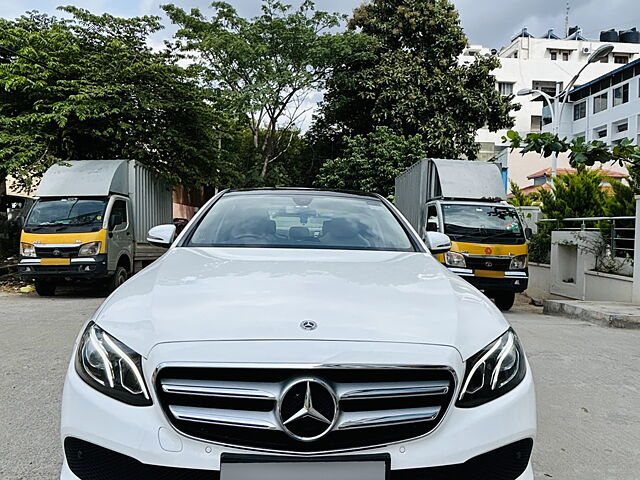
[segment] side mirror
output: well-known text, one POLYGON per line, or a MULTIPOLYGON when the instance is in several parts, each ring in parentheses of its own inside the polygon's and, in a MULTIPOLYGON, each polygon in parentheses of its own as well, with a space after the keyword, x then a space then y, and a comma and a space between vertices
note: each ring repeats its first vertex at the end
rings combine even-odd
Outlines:
POLYGON ((110 232, 112 230, 119 225, 123 223, 123 219, 121 215, 115 214, 110 217, 109 222, 109 228, 110 232))
POLYGON ((525 237, 527 240, 531 238, 533 236, 533 232, 531 228, 530 227, 526 227, 524 230, 525 237))
POLYGON ((165 248, 169 248, 173 242, 175 238, 176 229, 175 225, 171 224, 162 225, 156 226, 149 230, 147 237, 147 242, 155 246, 165 248))
POLYGON ((21 215, 19 215, 16 219, 16 221, 19 227, 22 228, 24 227, 25 223, 25 218, 21 215))
POLYGON ((425 242, 431 253, 435 254, 439 254, 448 252, 452 247, 450 238, 446 235, 442 233, 438 232, 426 232, 425 242))

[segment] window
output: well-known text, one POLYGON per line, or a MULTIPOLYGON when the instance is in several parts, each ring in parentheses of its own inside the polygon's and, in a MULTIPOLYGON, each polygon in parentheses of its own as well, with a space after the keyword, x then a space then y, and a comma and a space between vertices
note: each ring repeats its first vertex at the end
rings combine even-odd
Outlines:
POLYGON ((608 93, 606 92, 601 94, 594 97, 593 100, 593 114, 598 113, 607 109, 608 105, 608 93))
POLYGON ((549 105, 545 104, 542 111, 542 125, 544 126, 548 125, 552 123, 552 111, 549 105))
POLYGON ((614 55, 614 63, 619 64, 625 64, 629 63, 629 57, 626 55, 614 55))
POLYGON ((228 193, 218 200, 205 215, 195 229, 187 246, 212 247, 329 249, 360 250, 414 251, 413 245, 403 227, 384 203, 375 197, 287 191, 275 193, 228 193))
POLYGON ((533 132, 539 132, 541 131, 542 121, 542 116, 532 115, 531 118, 531 122, 530 131, 533 132))
POLYGON ((516 211, 513 207, 466 204, 442 204, 444 233, 450 236, 452 240, 464 242, 477 242, 481 243, 490 237, 493 243, 510 244, 521 244, 525 242, 522 226, 516 211))
POLYGON ((623 121, 622 123, 618 123, 616 126, 618 133, 622 133, 623 132, 628 131, 628 121, 623 121))
POLYGON ((595 136, 601 139, 607 136, 607 128, 603 128, 601 129, 596 129, 595 134, 595 136))
MULTIPOLYGON (((557 82, 553 81, 542 81, 534 80, 532 83, 532 89, 536 90, 540 90, 552 96, 556 96, 556 84, 557 82)), ((563 84, 562 82, 558 82, 560 92, 562 90, 563 84)))
POLYGON ((628 83, 613 89, 613 107, 629 102, 629 85, 628 83))
POLYGON ((569 59, 569 54, 568 52, 564 52, 563 51, 562 56, 563 61, 568 61, 569 59))
POLYGON ((552 51, 550 55, 551 55, 551 60, 557 60, 557 52, 553 51, 552 51))
POLYGON ((513 94, 513 83, 507 82, 498 82, 498 89, 500 94, 504 96, 508 96, 513 94))
POLYGON ((120 216, 121 222, 112 226, 117 227, 118 225, 123 226, 127 224, 127 208, 125 200, 116 200, 113 205, 111 212, 110 219, 110 226, 113 220, 116 216, 120 216))
POLYGON ((98 231, 102 228, 106 203, 105 198, 45 198, 37 201, 30 213, 25 226, 25 232, 36 231, 40 233, 72 233, 98 231))
POLYGON ((586 101, 582 101, 582 102, 575 104, 573 108, 574 108, 574 116, 573 114, 574 121, 581 119, 586 117, 586 101))

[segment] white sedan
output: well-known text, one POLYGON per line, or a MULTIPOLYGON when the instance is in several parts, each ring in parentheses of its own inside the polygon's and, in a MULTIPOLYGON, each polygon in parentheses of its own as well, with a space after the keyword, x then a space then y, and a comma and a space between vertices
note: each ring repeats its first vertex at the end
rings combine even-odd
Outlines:
POLYGON ((533 480, 530 458, 536 431, 535 393, 531 372, 518 337, 493 303, 467 282, 446 270, 432 255, 451 247, 446 235, 430 232, 425 245, 394 206, 379 196, 296 189, 224 191, 207 203, 174 242, 174 225, 156 227, 149 232, 149 242, 168 247, 166 254, 114 292, 87 322, 79 336, 65 382, 61 427, 65 460, 60 479, 100 480, 180 479, 375 480, 451 479, 462 480, 533 480))

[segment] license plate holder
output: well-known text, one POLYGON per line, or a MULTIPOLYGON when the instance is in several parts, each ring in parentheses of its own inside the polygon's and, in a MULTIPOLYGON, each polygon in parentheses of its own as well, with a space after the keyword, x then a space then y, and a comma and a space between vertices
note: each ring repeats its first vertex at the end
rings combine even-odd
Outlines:
POLYGON ((250 479, 275 480, 389 480, 390 476, 390 455, 358 455, 327 457, 287 457, 252 455, 223 454, 221 458, 221 467, 220 480, 246 480, 250 479))

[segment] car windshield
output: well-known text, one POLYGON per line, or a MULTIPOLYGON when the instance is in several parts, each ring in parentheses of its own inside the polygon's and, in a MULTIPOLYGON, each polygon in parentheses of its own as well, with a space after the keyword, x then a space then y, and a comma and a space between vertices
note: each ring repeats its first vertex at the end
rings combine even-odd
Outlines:
POLYGON ((42 233, 62 231, 93 231, 98 230, 102 227, 106 205, 106 199, 98 198, 59 198, 55 199, 39 199, 31 210, 25 227, 25 231, 38 231, 42 233))
POLYGON ((373 197, 366 197, 297 192, 293 193, 230 193, 218 200, 196 228, 187 246, 232 247, 253 247, 368 250, 415 251, 406 231, 382 201, 373 197))
POLYGON ((445 231, 453 240, 503 244, 513 243, 518 244, 526 242, 522 227, 515 208, 505 206, 495 206, 464 204, 442 204, 445 231))

